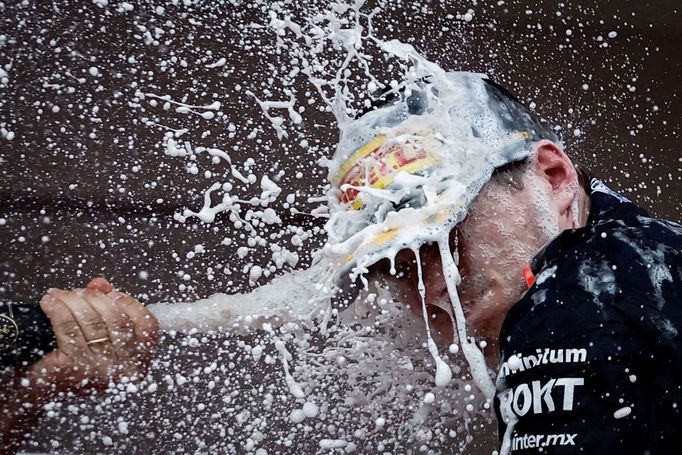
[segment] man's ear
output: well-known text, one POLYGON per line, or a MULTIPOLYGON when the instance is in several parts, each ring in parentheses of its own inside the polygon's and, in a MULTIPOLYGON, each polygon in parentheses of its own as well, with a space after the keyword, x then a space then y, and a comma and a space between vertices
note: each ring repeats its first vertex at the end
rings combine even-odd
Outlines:
POLYGON ((574 199, 579 188, 578 175, 572 162, 559 145, 549 140, 542 140, 535 143, 533 160, 536 174, 550 185, 552 198, 555 202, 561 214, 569 209, 574 199))

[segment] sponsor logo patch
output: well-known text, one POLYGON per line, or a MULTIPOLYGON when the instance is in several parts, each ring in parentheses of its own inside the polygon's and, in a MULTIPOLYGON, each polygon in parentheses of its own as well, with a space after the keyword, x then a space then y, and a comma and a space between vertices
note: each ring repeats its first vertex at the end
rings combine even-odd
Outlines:
POLYGON ((339 174, 338 186, 342 189, 341 202, 348 204, 355 210, 359 210, 363 205, 359 196, 361 192, 360 187, 369 187, 377 189, 384 189, 392 183, 399 172, 405 172, 409 174, 417 173, 437 164, 440 160, 435 152, 436 140, 429 135, 417 135, 415 139, 401 143, 387 141, 387 136, 381 134, 359 149, 342 165, 339 174))

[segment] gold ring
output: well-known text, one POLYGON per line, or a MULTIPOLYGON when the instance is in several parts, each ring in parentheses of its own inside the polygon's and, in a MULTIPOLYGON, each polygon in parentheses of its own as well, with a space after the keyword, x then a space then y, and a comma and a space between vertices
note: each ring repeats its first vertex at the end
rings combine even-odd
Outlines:
POLYGON ((102 337, 104 338, 100 338, 88 341, 87 342, 86 344, 89 345, 105 342, 109 341, 109 337, 102 337))

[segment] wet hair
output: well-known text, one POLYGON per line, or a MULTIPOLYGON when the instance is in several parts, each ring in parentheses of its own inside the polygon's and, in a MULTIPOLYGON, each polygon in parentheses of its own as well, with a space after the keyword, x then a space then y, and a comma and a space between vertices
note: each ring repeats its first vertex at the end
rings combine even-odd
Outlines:
POLYGON ((485 87, 489 97, 490 109, 497 114, 498 120, 507 130, 527 133, 527 142, 531 143, 546 139, 558 144, 561 142, 558 137, 551 128, 534 113, 530 110, 514 95, 508 90, 499 84, 489 79, 484 78, 485 87))
POLYGON ((522 190, 524 187, 523 178, 531 162, 530 158, 526 158, 522 160, 509 163, 495 169, 491 177, 490 182, 502 186, 510 186, 517 190, 522 190))
MULTIPOLYGON (((561 143, 556 134, 515 96, 505 88, 489 79, 483 79, 491 99, 501 104, 499 110, 501 119, 505 122, 508 128, 521 131, 528 131, 531 135, 531 143, 544 139, 548 139, 556 144, 561 143)), ((497 184, 510 186, 520 191, 524 187, 523 178, 531 161, 529 157, 522 160, 508 163, 495 169, 490 181, 497 184)), ((589 195, 592 175, 588 169, 578 163, 574 163, 580 185, 589 195)))
MULTIPOLYGON (((531 160, 529 157, 522 160, 509 163, 495 169, 491 177, 490 182, 498 185, 509 186, 517 190, 522 190, 524 186, 523 178, 529 167, 531 160)), ((591 193, 590 185, 593 175, 590 170, 578 163, 573 163, 575 169, 577 173, 579 185, 584 189, 587 194, 591 193)))
MULTIPOLYGON (((513 131, 528 133, 527 144, 528 148, 535 142, 546 139, 558 144, 562 143, 552 129, 506 88, 488 78, 482 78, 489 96, 490 108, 497 113, 499 120, 506 129, 513 131)), ((490 181, 502 185, 507 185, 519 190, 524 189, 523 177, 531 161, 529 157, 525 159, 508 163, 495 169, 490 181)), ((397 91, 387 88, 364 110, 357 116, 358 118, 370 111, 392 104, 404 96, 404 87, 397 91)), ((416 90, 407 99, 408 113, 414 115, 422 115, 426 108, 424 93, 416 90)), ((591 172, 586 168, 574 162, 580 184, 589 195, 589 186, 592 176, 591 172)), ((424 78, 420 81, 426 86, 429 82, 429 78, 424 78)))

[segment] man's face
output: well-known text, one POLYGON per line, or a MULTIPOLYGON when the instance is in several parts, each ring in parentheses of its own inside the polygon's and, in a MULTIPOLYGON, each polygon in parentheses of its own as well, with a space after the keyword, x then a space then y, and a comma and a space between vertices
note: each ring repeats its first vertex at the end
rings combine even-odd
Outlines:
MULTIPOLYGON (((451 248, 456 248, 459 258, 458 267, 463 278, 458 290, 471 333, 494 340, 498 335, 506 313, 525 291, 526 287, 522 272, 542 246, 559 233, 558 213, 550 198, 551 184, 529 172, 523 178, 523 189, 490 182, 481 192, 470 208, 467 217, 454 231, 451 248)), ((443 277, 442 266, 437 246, 427 245, 420 250, 426 294, 432 327, 446 339, 452 339, 452 324, 446 312, 441 310, 450 306, 448 291, 443 277)), ((417 275, 412 252, 404 251, 398 257, 398 270, 404 270, 403 293, 416 313, 421 313, 421 305, 417 291, 417 275)))
POLYGON ((504 317, 508 311, 519 299, 527 288, 522 271, 545 244, 559 234, 559 215, 550 198, 550 187, 547 182, 528 172, 523 179, 524 187, 520 190, 513 187, 495 183, 488 184, 471 207, 467 217, 457 230, 459 265, 462 282, 458 289, 461 301, 470 326, 483 337, 496 337, 499 333, 504 317))

